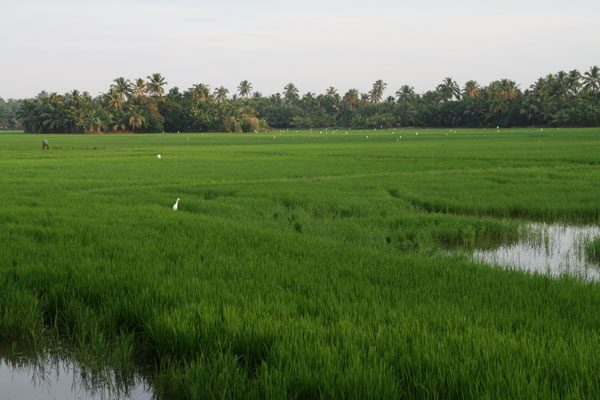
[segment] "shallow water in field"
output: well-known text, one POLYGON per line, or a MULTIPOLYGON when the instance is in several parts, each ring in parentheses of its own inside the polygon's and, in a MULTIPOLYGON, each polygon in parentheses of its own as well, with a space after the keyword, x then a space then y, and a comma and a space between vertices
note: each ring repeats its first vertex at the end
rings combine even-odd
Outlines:
POLYGON ((501 246, 495 249, 477 250, 473 253, 473 260, 502 266, 555 276, 568 275, 580 277, 587 280, 600 281, 600 267, 586 258, 584 247, 586 241, 600 236, 600 229, 596 226, 570 226, 555 224, 528 224, 522 231, 522 237, 517 243, 501 246))
POLYGON ((139 400, 154 399, 151 387, 143 377, 137 374, 122 374, 113 370, 91 371, 64 355, 47 353, 34 356, 12 351, 10 342, 0 342, 0 398, 7 400, 52 400, 56 399, 75 400, 83 399, 90 400, 139 400))

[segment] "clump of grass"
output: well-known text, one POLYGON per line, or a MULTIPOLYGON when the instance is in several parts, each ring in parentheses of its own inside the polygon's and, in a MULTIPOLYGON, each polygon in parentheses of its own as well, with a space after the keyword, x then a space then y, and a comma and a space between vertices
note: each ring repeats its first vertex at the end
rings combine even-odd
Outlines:
POLYGON ((587 259, 594 263, 600 263, 600 237, 596 237, 587 241, 584 246, 584 251, 587 259))
POLYGON ((391 224, 391 234, 385 239, 389 243, 394 245, 401 251, 416 251, 438 247, 454 248, 458 247, 472 249, 476 247, 489 248, 517 241, 521 231, 519 222, 512 220, 502 220, 486 217, 481 218, 477 217, 435 214, 428 214, 424 215, 410 215, 394 220, 391 224))

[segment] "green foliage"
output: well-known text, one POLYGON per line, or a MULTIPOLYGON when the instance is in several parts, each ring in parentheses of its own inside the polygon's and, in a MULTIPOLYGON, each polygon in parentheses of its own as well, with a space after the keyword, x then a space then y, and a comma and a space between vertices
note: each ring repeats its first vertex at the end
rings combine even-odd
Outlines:
MULTIPOLYGON (((182 135, 0 135, 1 190, 0 209, 0 338, 32 340, 53 331, 84 353, 130 370, 136 361, 159 368, 154 390, 174 398, 594 398, 600 388, 600 293, 597 283, 507 271, 472 263, 451 250, 510 243, 520 222, 530 219, 598 223, 600 144, 597 129, 458 130, 437 130, 371 131, 327 132, 303 131, 296 133, 237 135, 199 133, 182 135), (50 141, 51 151, 38 150, 43 137, 50 141), (170 208, 177 197, 181 198, 177 212, 170 208)), ((173 91, 160 107, 172 107, 169 98, 186 97, 173 91)))
POLYGON ((254 117, 246 117, 242 119, 241 124, 241 128, 243 132, 257 132, 260 128, 260 122, 258 118, 254 117))
POLYGON ((585 253, 587 258, 592 261, 596 263, 600 263, 600 238, 595 238, 595 239, 588 241, 585 245, 585 253))
POLYGON ((283 96, 278 93, 265 98, 257 91, 252 97, 252 84, 244 79, 237 88, 240 97, 228 98, 228 89, 221 86, 212 91, 207 84, 197 83, 182 94, 176 87, 164 95, 165 78, 158 74, 149 75, 147 81, 138 77, 134 83, 122 77, 115 79, 108 92, 94 99, 87 93, 80 94, 76 91, 63 95, 42 93, 36 98, 16 102, 11 111, 0 101, 0 129, 17 128, 20 123, 26 132, 43 133, 104 132, 114 131, 163 132, 226 131, 230 132, 253 131, 244 129, 244 118, 264 120, 270 127, 305 129, 323 127, 381 128, 416 126, 432 127, 559 126, 597 126, 600 122, 600 91, 598 87, 598 67, 592 67, 582 76, 576 69, 567 73, 563 71, 539 79, 523 92, 514 81, 503 79, 494 81, 484 88, 472 80, 466 82, 462 90, 452 78, 446 78, 432 91, 417 95, 412 87, 404 85, 395 92, 397 99, 391 96, 383 100, 387 84, 377 79, 369 93, 361 93, 356 89, 350 89, 341 97, 332 86, 319 96, 309 92, 301 96, 297 87, 291 82, 284 87, 283 96), (124 119, 123 112, 131 116, 124 119))

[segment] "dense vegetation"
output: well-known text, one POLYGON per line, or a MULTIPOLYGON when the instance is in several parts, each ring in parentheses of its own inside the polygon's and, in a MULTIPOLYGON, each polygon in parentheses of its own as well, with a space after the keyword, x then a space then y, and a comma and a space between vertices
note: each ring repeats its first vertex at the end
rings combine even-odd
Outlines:
POLYGON ((17 111, 22 104, 22 100, 18 100, 12 99, 5 100, 0 97, 0 130, 15 130, 20 128, 20 124, 17 119, 17 111))
POLYGON ((154 389, 175 399, 222 398, 372 399, 427 398, 488 399, 525 398, 596 398, 600 390, 600 292, 598 284, 567 277, 556 279, 472 263, 451 251, 513 241, 520 222, 532 220, 598 224, 600 189, 600 129, 535 129, 467 130, 372 131, 302 131, 232 135, 217 134, 129 135, 0 135, 0 338, 37 340, 55 336, 78 351, 94 354, 125 373, 137 364, 157 366, 154 389), (51 151, 39 150, 42 138, 50 140, 51 151), (170 207, 179 196, 179 211, 170 207))
POLYGON ((512 80, 503 79, 482 87, 475 81, 466 82, 462 90, 453 79, 447 78, 435 89, 420 95, 406 84, 395 92, 395 96, 383 97, 387 86, 382 80, 376 80, 370 93, 360 93, 354 88, 341 95, 332 86, 323 94, 306 93, 302 97, 293 82, 285 86, 283 94, 277 93, 267 97, 258 92, 253 93, 251 83, 247 81, 240 82, 237 93, 230 98, 228 89, 220 87, 212 91, 206 84, 197 84, 182 93, 176 86, 165 94, 166 81, 159 73, 132 82, 122 77, 115 79, 108 92, 95 98, 84 92, 74 91, 63 95, 42 93, 34 99, 25 100, 18 113, 19 120, 26 132, 50 132, 54 133, 123 131, 148 132, 206 131, 253 132, 269 127, 278 128, 346 127, 363 128, 384 128, 414 126, 441 127, 550 126, 597 126, 600 122, 600 68, 594 66, 582 75, 576 69, 567 73, 562 71, 539 79, 523 92, 512 80))

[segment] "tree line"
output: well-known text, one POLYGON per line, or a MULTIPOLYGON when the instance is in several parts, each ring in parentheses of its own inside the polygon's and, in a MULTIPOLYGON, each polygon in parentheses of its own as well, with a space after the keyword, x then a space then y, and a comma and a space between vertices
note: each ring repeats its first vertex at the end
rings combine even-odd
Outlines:
POLYGON ((0 97, 0 130, 15 130, 20 129, 20 124, 18 120, 16 114, 22 103, 22 100, 12 99, 5 100, 0 97))
POLYGON ((13 123, 21 126, 26 132, 41 133, 161 132, 208 131, 250 132, 275 128, 351 127, 368 128, 416 126, 435 127, 538 126, 596 126, 600 124, 600 67, 594 66, 582 74, 576 70, 568 72, 563 71, 540 78, 524 91, 513 80, 501 79, 483 87, 471 79, 461 87, 451 78, 446 78, 434 89, 419 95, 410 85, 401 86, 392 96, 383 97, 388 84, 378 79, 367 94, 353 88, 341 95, 335 87, 329 87, 322 95, 309 92, 302 95, 293 83, 286 84, 282 92, 266 96, 255 90, 247 80, 242 81, 233 95, 222 86, 212 90, 208 85, 199 83, 184 91, 174 87, 165 93, 166 79, 158 73, 131 81, 122 77, 115 79, 106 93, 93 97, 87 92, 72 91, 63 95, 43 92, 36 97, 16 102, 18 108, 13 114, 13 123))

